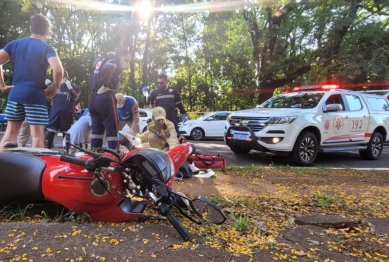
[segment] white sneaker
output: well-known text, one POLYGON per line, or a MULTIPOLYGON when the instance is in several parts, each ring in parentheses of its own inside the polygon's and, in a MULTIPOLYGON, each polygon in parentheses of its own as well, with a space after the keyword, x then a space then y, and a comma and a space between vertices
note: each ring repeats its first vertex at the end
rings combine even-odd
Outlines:
POLYGON ((194 163, 190 164, 189 163, 189 167, 193 173, 197 173, 201 170, 197 168, 194 164, 194 163))
POLYGON ((211 177, 215 175, 215 173, 212 169, 208 169, 207 172, 208 173, 204 173, 202 170, 199 174, 193 175, 194 177, 203 178, 207 178, 211 177))

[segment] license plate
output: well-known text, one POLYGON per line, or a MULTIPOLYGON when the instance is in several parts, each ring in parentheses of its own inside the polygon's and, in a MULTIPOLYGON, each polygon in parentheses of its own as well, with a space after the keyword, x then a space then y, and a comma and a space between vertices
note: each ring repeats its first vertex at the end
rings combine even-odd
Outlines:
POLYGON ((233 139, 242 140, 247 140, 249 137, 249 135, 244 133, 240 133, 234 132, 233 137, 233 139))

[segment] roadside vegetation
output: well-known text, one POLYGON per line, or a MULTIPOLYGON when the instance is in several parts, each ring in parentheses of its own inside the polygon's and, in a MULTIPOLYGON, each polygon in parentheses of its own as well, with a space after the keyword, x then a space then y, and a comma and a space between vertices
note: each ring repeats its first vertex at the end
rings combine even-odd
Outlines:
MULTIPOLYGON (((162 72, 172 72, 169 82, 180 90, 187 111, 199 112, 204 105, 213 111, 251 108, 277 93, 296 85, 320 83, 326 81, 339 81, 346 88, 357 89, 387 87, 389 47, 387 41, 389 33, 387 20, 389 1, 305 1, 149 1, 154 3, 147 11, 155 10, 146 17, 139 16, 136 10, 127 8, 137 6, 139 1, 125 0, 116 1, 100 0, 89 1, 86 8, 85 1, 1 0, 0 4, 0 49, 16 38, 29 36, 28 22, 31 15, 38 13, 46 15, 51 22, 51 32, 47 40, 56 50, 71 79, 80 89, 82 109, 87 106, 89 75, 90 68, 95 59, 122 46, 127 47, 133 55, 129 68, 124 69, 120 84, 120 92, 142 101, 141 90, 145 85, 151 90, 156 88, 157 75, 162 72), (179 12, 183 8, 188 11, 179 12), (107 8, 106 3, 112 3, 107 8)), ((11 64, 7 63, 4 67, 5 82, 10 84, 11 64)), ((0 108, 5 108, 6 94, 0 93, 0 108)))

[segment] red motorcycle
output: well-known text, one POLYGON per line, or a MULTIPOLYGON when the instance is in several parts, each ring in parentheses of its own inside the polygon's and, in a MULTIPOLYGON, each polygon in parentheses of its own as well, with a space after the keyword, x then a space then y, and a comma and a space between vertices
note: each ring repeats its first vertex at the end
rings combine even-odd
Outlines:
POLYGON ((149 148, 134 148, 129 136, 119 131, 118 136, 120 143, 130 150, 122 157, 110 150, 105 150, 101 153, 92 152, 67 142, 67 151, 73 147, 84 153, 77 156, 44 149, 15 148, 9 150, 13 153, 0 153, 1 178, 0 189, 0 202, 4 204, 15 202, 35 202, 46 200, 60 204, 72 211, 78 213, 88 213, 92 221, 113 222, 127 221, 142 215, 148 205, 152 204, 158 211, 160 215, 165 216, 186 242, 190 237, 188 232, 171 212, 171 207, 176 207, 183 216, 198 224, 202 223, 193 218, 193 213, 205 221, 220 225, 227 219, 222 211, 214 204, 203 197, 190 199, 181 193, 173 192, 171 187, 176 171, 195 151, 195 146, 184 143, 166 152, 149 148))

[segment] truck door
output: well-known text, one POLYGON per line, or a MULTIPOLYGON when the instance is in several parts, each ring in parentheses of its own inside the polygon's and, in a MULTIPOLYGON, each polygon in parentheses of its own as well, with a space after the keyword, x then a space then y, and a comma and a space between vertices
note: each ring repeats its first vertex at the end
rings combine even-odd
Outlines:
POLYGON ((341 94, 333 94, 328 97, 323 108, 322 125, 323 125, 322 140, 324 145, 348 144, 351 142, 349 136, 350 131, 349 127, 350 123, 350 112, 346 108, 341 94), (326 111, 324 109, 329 105, 339 105, 342 109, 334 112, 326 111))
POLYGON ((346 104, 346 108, 349 113, 348 115, 349 123, 349 128, 348 126, 349 131, 350 141, 353 142, 360 142, 364 140, 366 131, 368 127, 369 121, 369 112, 367 106, 361 101, 361 97, 359 95, 351 94, 343 94, 344 99, 346 104))

